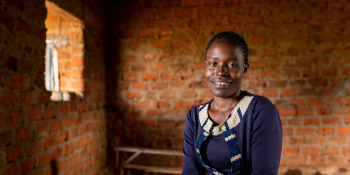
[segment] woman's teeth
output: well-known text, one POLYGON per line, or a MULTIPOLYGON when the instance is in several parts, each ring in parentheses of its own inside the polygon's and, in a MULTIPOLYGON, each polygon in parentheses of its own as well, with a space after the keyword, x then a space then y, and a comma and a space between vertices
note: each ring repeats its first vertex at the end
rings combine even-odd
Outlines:
POLYGON ((214 84, 219 85, 226 85, 228 83, 224 82, 214 82, 214 84))

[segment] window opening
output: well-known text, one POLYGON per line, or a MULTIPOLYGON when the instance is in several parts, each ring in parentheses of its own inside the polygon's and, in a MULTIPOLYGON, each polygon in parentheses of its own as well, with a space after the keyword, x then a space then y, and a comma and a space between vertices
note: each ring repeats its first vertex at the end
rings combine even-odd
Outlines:
POLYGON ((77 18, 73 15, 67 12, 55 4, 49 1, 44 1, 47 9, 47 17, 45 21, 45 26, 47 30, 46 35, 45 65, 45 86, 47 90, 52 92, 51 99, 53 101, 70 101, 70 93, 73 92, 79 96, 83 95, 82 91, 84 90, 84 63, 83 58, 84 54, 83 25, 82 21, 77 18))

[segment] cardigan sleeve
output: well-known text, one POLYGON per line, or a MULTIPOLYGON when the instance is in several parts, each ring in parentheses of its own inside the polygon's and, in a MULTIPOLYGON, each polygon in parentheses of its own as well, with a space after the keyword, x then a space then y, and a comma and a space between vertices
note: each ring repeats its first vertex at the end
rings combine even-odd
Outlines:
POLYGON ((183 148, 184 158, 182 174, 185 175, 201 175, 206 174, 206 170, 205 169, 197 159, 194 145, 195 143, 195 135, 194 133, 196 129, 195 127, 194 120, 193 122, 191 115, 191 111, 193 114, 195 110, 191 110, 187 115, 186 120, 184 131, 184 141, 183 148))
POLYGON ((267 99, 267 102, 260 106, 254 113, 252 124, 251 156, 252 160, 252 175, 260 175, 264 174, 272 175, 276 174, 277 175, 279 167, 282 147, 282 141, 283 133, 282 126, 280 118, 278 111, 274 105, 267 99))

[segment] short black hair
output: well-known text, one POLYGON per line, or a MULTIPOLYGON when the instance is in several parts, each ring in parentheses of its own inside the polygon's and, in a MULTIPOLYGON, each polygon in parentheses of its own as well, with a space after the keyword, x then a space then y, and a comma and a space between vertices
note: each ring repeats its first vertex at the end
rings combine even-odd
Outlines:
POLYGON ((243 37, 242 37, 236 33, 232 31, 226 31, 218 33, 211 38, 208 43, 206 49, 206 55, 212 43, 216 40, 226 40, 235 42, 240 45, 243 55, 245 64, 248 64, 248 47, 243 37))

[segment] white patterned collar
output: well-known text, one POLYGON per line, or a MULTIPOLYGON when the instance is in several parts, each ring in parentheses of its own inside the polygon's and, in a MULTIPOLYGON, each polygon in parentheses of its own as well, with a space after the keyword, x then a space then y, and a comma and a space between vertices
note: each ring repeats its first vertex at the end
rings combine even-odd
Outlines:
POLYGON ((200 123, 202 127, 206 132, 210 133, 211 130, 213 136, 214 135, 219 135, 226 131, 233 128, 238 125, 241 120, 243 117, 250 103, 254 96, 250 96, 246 95, 235 107, 231 112, 230 114, 231 116, 222 123, 220 125, 213 127, 213 123, 214 124, 208 115, 208 110, 210 102, 207 103, 199 106, 199 117, 200 123), (225 124, 226 122, 229 128, 230 129, 225 128, 225 124))

